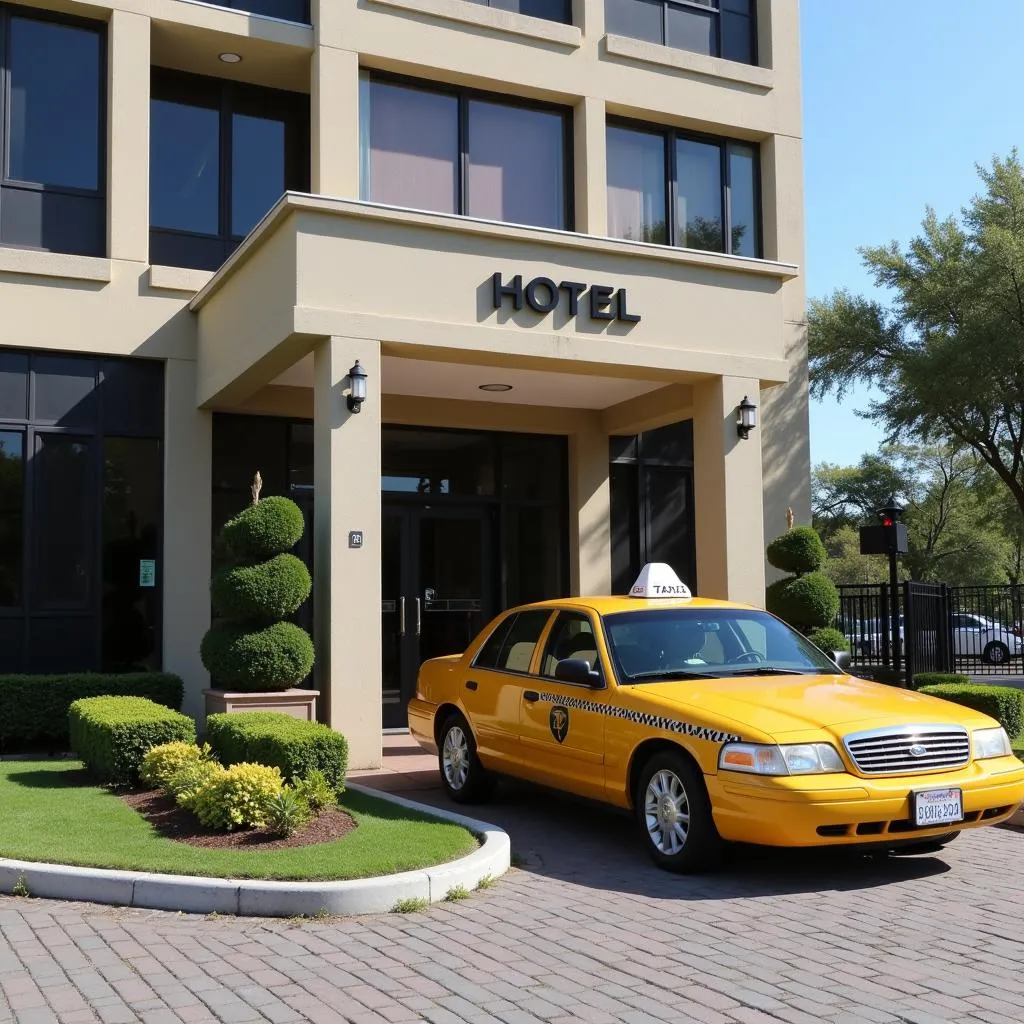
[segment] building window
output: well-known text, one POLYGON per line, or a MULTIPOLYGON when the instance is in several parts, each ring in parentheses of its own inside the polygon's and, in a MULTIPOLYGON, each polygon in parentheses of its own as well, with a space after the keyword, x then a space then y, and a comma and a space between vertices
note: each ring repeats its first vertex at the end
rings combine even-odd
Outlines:
POLYGON ((523 15, 566 24, 571 24, 571 0, 471 0, 471 2, 501 10, 515 12, 523 15))
POLYGON ((97 23, 58 17, 21 8, 0 6, 0 125, 2 152, 2 179, 0 183, 0 244, 80 255, 103 256, 106 250, 105 149, 103 144, 105 109, 105 28, 97 23))
POLYGON ((608 214, 609 234, 614 237, 752 257, 761 255, 758 151, 756 145, 704 136, 692 136, 673 131, 609 124, 607 133, 608 214))
POLYGON ((163 364, 158 361, 98 358, 8 349, 0 352, 0 672, 128 671, 159 668, 162 577, 163 443, 163 364))
POLYGON ((306 24, 310 24, 310 7, 309 0, 219 0, 219 5, 246 12, 284 20, 306 24))
POLYGON ((562 230, 571 227, 568 165, 570 120, 563 108, 513 102, 487 94, 444 89, 364 73, 361 100, 361 197, 372 202, 562 230))
POLYGON ((755 0, 606 0, 606 32, 749 64, 757 64, 756 47, 755 0))
POLYGON ((150 263, 215 270, 286 190, 307 190, 309 171, 309 104, 307 96, 154 68, 152 79, 150 179, 150 263))

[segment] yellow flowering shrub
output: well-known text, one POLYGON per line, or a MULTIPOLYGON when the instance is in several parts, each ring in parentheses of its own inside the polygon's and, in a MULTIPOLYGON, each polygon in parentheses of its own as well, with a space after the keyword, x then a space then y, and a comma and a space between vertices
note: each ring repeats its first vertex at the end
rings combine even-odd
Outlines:
POLYGON ((212 760, 212 751, 207 743, 201 748, 192 743, 178 741, 161 744, 150 748, 143 757, 139 773, 142 783, 155 788, 166 789, 169 779, 185 765, 212 760))
POLYGON ((270 804, 283 790, 283 780, 279 768, 243 762, 217 773, 204 784, 195 798, 193 810, 203 825, 229 831, 237 827, 261 827, 265 825, 270 804))

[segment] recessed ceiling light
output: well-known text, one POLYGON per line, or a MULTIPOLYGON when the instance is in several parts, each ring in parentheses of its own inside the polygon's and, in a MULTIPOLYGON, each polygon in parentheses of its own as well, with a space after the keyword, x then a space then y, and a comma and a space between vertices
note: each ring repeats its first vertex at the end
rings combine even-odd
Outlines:
POLYGON ((492 384, 487 384, 479 385, 479 390, 490 392, 507 392, 512 390, 514 386, 506 384, 494 383, 492 384))
POLYGON ((242 61, 242 57, 240 54, 233 52, 224 52, 219 54, 219 58, 222 62, 230 64, 235 64, 242 61))

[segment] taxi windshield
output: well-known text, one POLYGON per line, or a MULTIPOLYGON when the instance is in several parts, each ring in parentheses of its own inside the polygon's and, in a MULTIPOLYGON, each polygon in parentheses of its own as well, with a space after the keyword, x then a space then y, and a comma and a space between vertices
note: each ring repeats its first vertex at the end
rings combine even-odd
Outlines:
POLYGON ((653 682, 695 678, 727 678, 731 676, 811 674, 841 674, 841 670, 830 659, 783 622, 764 612, 754 610, 721 608, 664 608, 615 613, 604 616, 604 627, 610 653, 621 683, 653 682))

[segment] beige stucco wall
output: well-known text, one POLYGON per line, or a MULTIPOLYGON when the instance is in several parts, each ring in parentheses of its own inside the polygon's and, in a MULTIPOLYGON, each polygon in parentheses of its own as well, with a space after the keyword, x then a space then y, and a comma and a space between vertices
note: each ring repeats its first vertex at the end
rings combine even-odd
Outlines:
MULTIPOLYGON (((302 26, 183 0, 40 0, 34 5, 108 21, 108 254, 103 260, 0 248, 0 345, 149 357, 167 361, 164 663, 186 676, 191 711, 206 681, 195 651, 208 616, 210 415, 207 407, 312 415, 314 389, 274 387, 276 374, 334 337, 379 344, 379 354, 548 369, 568 375, 612 375, 657 381, 661 390, 601 410, 528 407, 380 395, 379 416, 394 422, 553 430, 570 437, 574 588, 605 589, 608 577, 606 437, 693 416, 709 446, 698 458, 701 570, 717 591, 754 600, 761 585, 760 534, 776 535, 790 506, 802 522, 809 515, 801 135, 797 0, 758 0, 760 68, 605 35, 603 0, 573 0, 574 26, 555 25, 459 0, 312 0, 314 26, 302 26), (576 229, 589 237, 370 208, 358 204, 359 68, 382 69, 565 104, 572 111, 576 229), (148 265, 149 71, 151 63, 310 93, 312 186, 336 201, 297 200, 281 207, 207 293, 194 300, 210 273, 148 265), (611 114, 747 139, 761 144, 765 261, 750 261, 604 240, 607 218, 604 124, 611 114), (625 286, 642 323, 629 328, 486 309, 486 283, 494 270, 625 286), (761 423, 754 442, 732 443, 727 420, 735 389, 761 388, 761 423), (763 479, 764 527, 752 501, 735 499, 759 475, 763 479), (226 49, 241 53, 243 62, 228 66, 217 59, 226 49)), ((362 722, 372 752, 374 723, 362 722)))

